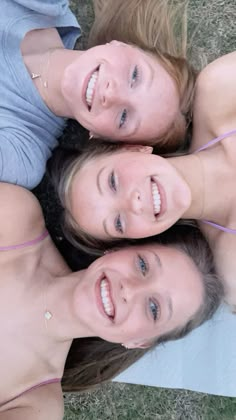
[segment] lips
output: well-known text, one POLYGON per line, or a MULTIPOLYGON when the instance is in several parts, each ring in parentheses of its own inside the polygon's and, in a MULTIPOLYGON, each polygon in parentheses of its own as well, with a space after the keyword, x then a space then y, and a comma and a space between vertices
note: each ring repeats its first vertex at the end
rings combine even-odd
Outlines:
POLYGON ((103 278, 100 285, 101 301, 102 299, 103 308, 105 312, 109 317, 114 318, 115 310, 111 295, 110 286, 110 285, 107 279, 105 278, 103 278))
POLYGON ((96 88, 97 81, 98 77, 99 69, 98 67, 91 75, 89 78, 87 86, 85 93, 85 99, 88 106, 89 111, 91 110, 93 102, 95 92, 96 88))
POLYGON ((101 314, 111 321, 113 322, 115 317, 115 306, 112 297, 111 288, 111 284, 109 280, 105 274, 103 273, 96 283, 96 293, 98 308, 101 314))
POLYGON ((154 213, 155 217, 160 213, 161 209, 161 197, 157 183, 152 179, 151 182, 151 187, 152 197, 154 213))

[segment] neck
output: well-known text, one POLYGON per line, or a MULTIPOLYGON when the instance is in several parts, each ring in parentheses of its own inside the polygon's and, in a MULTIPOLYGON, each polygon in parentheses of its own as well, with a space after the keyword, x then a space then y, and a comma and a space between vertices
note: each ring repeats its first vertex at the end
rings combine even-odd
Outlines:
POLYGON ((174 166, 189 186, 192 198, 190 206, 183 216, 183 218, 189 219, 206 220, 210 220, 220 224, 225 224, 228 214, 227 208, 223 213, 222 210, 222 204, 228 203, 228 188, 225 188, 226 180, 229 179, 229 168, 222 147, 216 147, 216 148, 197 153, 168 159, 170 163, 174 166))
POLYGON ((78 304, 76 304, 76 299, 75 294, 78 298, 79 289, 83 280, 85 269, 78 272, 65 275, 67 276, 59 277, 53 277, 45 284, 40 286, 40 288, 44 287, 44 291, 39 294, 43 294, 42 321, 45 316, 45 312, 49 312, 51 315, 50 319, 44 319, 45 327, 45 333, 53 340, 59 342, 71 341, 75 338, 87 337, 91 335, 85 322, 80 317, 81 311, 78 310, 78 304))
POLYGON ((66 48, 56 48, 46 52, 45 55, 45 68, 42 72, 43 83, 39 87, 39 91, 41 95, 45 101, 49 109, 56 115, 60 117, 70 118, 74 118, 73 112, 69 108, 67 103, 62 93, 61 86, 62 81, 65 70, 71 63, 77 59, 79 55, 83 53, 82 51, 65 49, 66 48))

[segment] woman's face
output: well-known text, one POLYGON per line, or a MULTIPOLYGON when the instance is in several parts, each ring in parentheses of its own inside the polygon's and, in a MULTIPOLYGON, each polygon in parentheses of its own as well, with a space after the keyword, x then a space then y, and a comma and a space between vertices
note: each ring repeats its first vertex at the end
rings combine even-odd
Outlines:
POLYGON ((147 153, 151 148, 140 148, 142 151, 120 151, 113 154, 98 157, 84 164, 82 168, 77 172, 72 181, 68 204, 69 209, 74 219, 84 231, 97 238, 105 240, 110 240, 116 238, 141 238, 159 234, 174 224, 178 219, 182 217, 191 204, 191 194, 188 184, 171 164, 164 158, 147 153))
POLYGON ((62 92, 73 116, 86 128, 96 136, 129 141, 155 139, 166 133, 179 114, 179 97, 175 83, 155 57, 135 47, 120 42, 114 41, 108 44, 95 47, 84 52, 71 64, 66 68, 62 82, 62 92))
POLYGON ((130 347, 136 347, 149 345, 151 340, 176 328, 181 327, 194 315, 201 305, 203 297, 203 284, 196 266, 188 256, 175 248, 153 244, 151 245, 137 246, 124 249, 107 254, 95 261, 86 271, 77 291, 74 304, 77 314, 86 325, 91 336, 98 336, 108 341, 122 343, 130 347))

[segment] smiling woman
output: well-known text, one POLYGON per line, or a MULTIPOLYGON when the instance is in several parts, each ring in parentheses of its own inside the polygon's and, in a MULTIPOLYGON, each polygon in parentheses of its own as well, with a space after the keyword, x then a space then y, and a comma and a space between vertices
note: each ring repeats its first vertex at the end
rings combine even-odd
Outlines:
POLYGON ((132 140, 153 139, 157 136, 163 137, 175 120, 180 118, 179 101, 179 94, 176 84, 173 79, 155 57, 129 45, 112 40, 109 44, 98 46, 88 50, 66 67, 62 82, 62 93, 73 116, 78 120, 95 135, 110 138, 132 140), (158 97, 161 102, 161 106, 156 106, 158 97), (154 120, 158 121, 158 127, 152 124, 154 120))
POLYGON ((168 160, 156 155, 151 154, 152 148, 148 146, 128 146, 122 147, 118 145, 91 141, 81 154, 77 152, 67 152, 57 149, 49 166, 52 178, 64 210, 65 224, 65 233, 69 240, 82 249, 83 244, 92 247, 105 249, 108 243, 127 238, 141 238, 154 235, 163 232, 181 218, 190 205, 191 197, 190 188, 176 169, 168 160))
MULTIPOLYGON (((178 54, 174 48, 172 52, 164 48, 164 42, 157 43, 153 49, 147 48, 142 49, 138 42, 132 46, 129 39, 125 42, 109 41, 84 51, 74 49, 77 39, 81 34, 80 26, 70 9, 68 0, 48 1, 2 0, 0 22, 0 98, 1 118, 0 122, 1 136, 4 140, 0 144, 0 167, 1 181, 10 182, 32 189, 40 182, 45 170, 45 165, 57 143, 57 138, 62 132, 67 118, 73 118, 81 124, 95 137, 101 136, 114 140, 140 141, 144 139, 148 143, 159 143, 168 148, 176 148, 183 143, 192 99, 195 73, 187 62, 184 55, 178 54)), ((166 20, 164 32, 167 38, 172 32, 171 21, 166 20)), ((134 11, 138 20, 140 1, 136 0, 137 6, 134 11)), ((166 5, 160 0, 161 7, 157 10, 165 13, 166 5)), ((159 26, 160 13, 155 26, 159 26)), ((75 143, 80 143, 78 134, 75 143)), ((123 5, 128 3, 123 0, 123 5)))
POLYGON ((31 193, 19 187, 3 183, 0 187, 1 206, 0 210, 1 234, 0 260, 1 288, 0 298, 1 316, 0 370, 6 379, 0 386, 0 419, 17 420, 61 419, 63 414, 63 399, 60 381, 65 390, 75 390, 84 389, 109 379, 139 358, 147 348, 154 346, 159 342, 182 337, 211 317, 219 305, 223 292, 221 284, 214 272, 212 256, 206 243, 198 236, 193 241, 185 231, 182 239, 173 234, 170 245, 168 237, 158 244, 154 239, 150 242, 131 246, 108 253, 97 259, 85 270, 72 272, 58 252, 45 229, 42 213, 38 202, 31 193))

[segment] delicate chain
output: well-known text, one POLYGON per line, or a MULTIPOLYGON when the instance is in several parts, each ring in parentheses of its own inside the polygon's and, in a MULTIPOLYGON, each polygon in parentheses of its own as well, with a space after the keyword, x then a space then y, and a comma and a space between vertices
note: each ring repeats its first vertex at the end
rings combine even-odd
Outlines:
POLYGON ((47 80, 43 80, 42 77, 43 73, 47 74, 48 72, 51 55, 54 50, 55 52, 55 48, 52 48, 48 50, 47 55, 47 60, 45 66, 45 67, 43 65, 45 61, 46 60, 42 60, 40 67, 39 73, 37 73, 31 72, 30 75, 32 79, 32 80, 39 79, 41 83, 44 88, 48 88, 48 82, 47 80), (45 69, 45 72, 44 70, 45 69))
POLYGON ((46 292, 45 290, 44 297, 44 316, 45 326, 47 330, 48 328, 48 321, 50 321, 50 320, 53 316, 52 312, 47 309, 46 298, 46 292))
POLYGON ((54 112, 50 104, 48 92, 46 94, 46 90, 47 92, 49 86, 48 84, 48 80, 43 78, 42 76, 46 75, 48 77, 50 61, 51 57, 53 52, 59 48, 52 48, 47 51, 47 60, 42 60, 39 73, 30 72, 31 79, 34 80, 39 79, 41 84, 43 88, 41 95, 42 97, 45 101, 48 107, 54 112), (45 62, 45 67, 44 65, 45 62), (45 91, 45 95, 44 93, 45 91))

